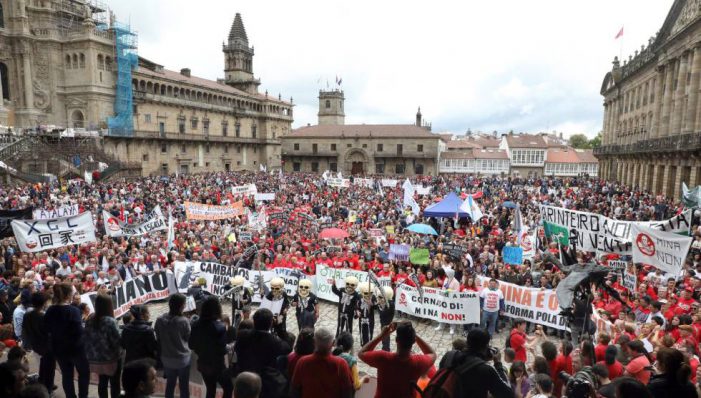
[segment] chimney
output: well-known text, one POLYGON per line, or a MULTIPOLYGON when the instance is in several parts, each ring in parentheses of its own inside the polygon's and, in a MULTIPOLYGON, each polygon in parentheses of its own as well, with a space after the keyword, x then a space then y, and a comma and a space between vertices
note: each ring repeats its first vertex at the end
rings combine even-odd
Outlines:
POLYGON ((181 74, 182 75, 188 77, 188 78, 191 77, 191 70, 188 68, 182 68, 180 72, 181 74))

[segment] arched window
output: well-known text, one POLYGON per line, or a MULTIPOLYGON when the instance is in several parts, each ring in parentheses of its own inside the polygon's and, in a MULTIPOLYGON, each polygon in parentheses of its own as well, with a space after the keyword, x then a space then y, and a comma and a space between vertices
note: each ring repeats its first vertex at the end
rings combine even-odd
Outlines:
POLYGON ((326 109, 330 109, 331 105, 331 101, 330 100, 326 100, 325 105, 326 109))
POLYGON ((112 58, 108 56, 106 57, 105 58, 105 70, 108 71, 112 71, 112 58))
POLYGON ((77 54, 73 54, 72 57, 72 68, 74 69, 78 69, 78 59, 77 54))
POLYGON ((4 14, 2 5, 0 2, 0 28, 4 28, 4 14))
POLYGON ((65 68, 67 69, 71 69, 71 57, 70 55, 66 55, 65 60, 65 68))
POLYGON ((79 56, 80 62, 80 68, 83 69, 85 68, 85 55, 82 53, 81 52, 79 56))
POLYGON ((73 128, 83 128, 84 126, 84 118, 83 113, 79 110, 74 110, 71 115, 72 122, 73 126, 73 128))
POLYGON ((104 58, 102 54, 98 54, 97 58, 98 68, 100 70, 104 70, 105 67, 104 62, 104 58))

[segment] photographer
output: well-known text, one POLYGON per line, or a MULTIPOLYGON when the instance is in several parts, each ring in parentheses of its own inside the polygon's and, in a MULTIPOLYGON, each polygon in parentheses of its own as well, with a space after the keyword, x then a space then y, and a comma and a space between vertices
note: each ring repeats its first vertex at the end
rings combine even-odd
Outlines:
POLYGON ((489 346, 490 336, 486 330, 477 327, 469 332, 467 338, 467 350, 455 357, 453 363, 449 365, 455 367, 458 374, 457 390, 454 396, 463 398, 486 398, 490 393, 493 398, 510 398, 514 396, 513 390, 509 383, 501 361, 501 355, 497 349, 489 346), (487 361, 493 361, 493 366, 488 365, 487 361))

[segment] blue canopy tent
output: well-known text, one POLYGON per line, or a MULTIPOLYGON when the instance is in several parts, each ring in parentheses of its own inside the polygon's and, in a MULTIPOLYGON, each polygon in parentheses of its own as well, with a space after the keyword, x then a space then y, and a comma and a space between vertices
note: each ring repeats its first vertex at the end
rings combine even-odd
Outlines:
POLYGON ((454 218, 457 212, 459 218, 469 218, 469 214, 459 209, 463 202, 453 191, 448 194, 441 201, 426 208, 423 212, 423 216, 427 217, 446 218, 454 218))

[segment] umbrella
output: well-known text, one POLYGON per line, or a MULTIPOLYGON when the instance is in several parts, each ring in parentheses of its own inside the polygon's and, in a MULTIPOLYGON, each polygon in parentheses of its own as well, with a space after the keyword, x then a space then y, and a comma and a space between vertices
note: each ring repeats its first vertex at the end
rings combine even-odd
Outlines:
POLYGON ((408 230, 416 233, 423 234, 438 235, 434 228, 429 225, 425 224, 413 224, 406 228, 408 229, 408 230))
POLYGON ((323 239, 341 239, 349 237, 349 234, 345 231, 341 229, 337 228, 327 228, 325 229, 324 229, 320 232, 319 237, 323 239))
POLYGON ((510 201, 506 201, 501 205, 504 207, 510 208, 514 208, 514 210, 517 206, 514 202, 510 201))

